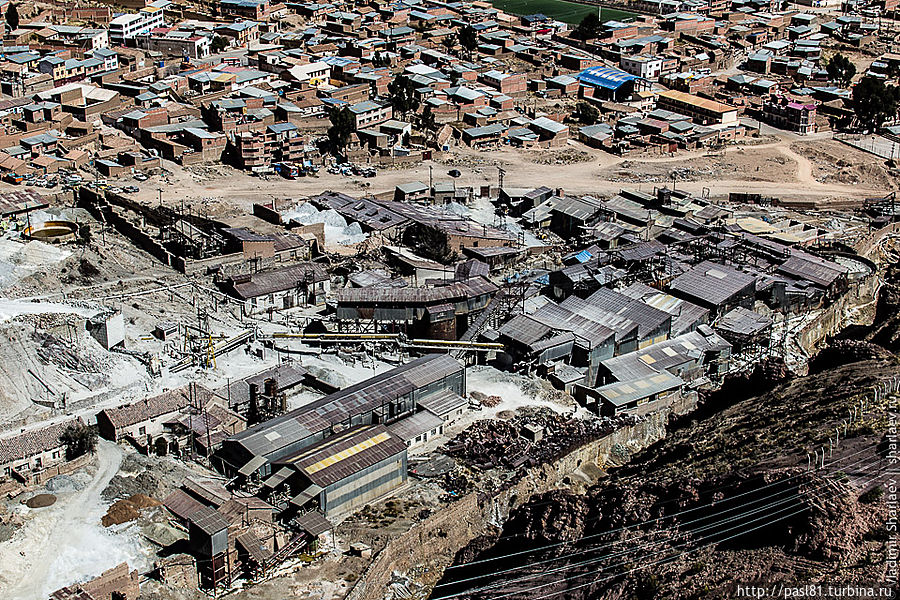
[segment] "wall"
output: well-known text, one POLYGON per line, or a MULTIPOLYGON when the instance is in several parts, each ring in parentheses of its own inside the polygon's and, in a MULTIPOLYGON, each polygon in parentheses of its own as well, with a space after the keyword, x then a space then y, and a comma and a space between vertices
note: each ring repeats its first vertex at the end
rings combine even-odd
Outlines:
POLYGON ((35 473, 31 472, 20 473, 29 480, 26 484, 11 480, 0 482, 0 496, 6 496, 10 497, 39 486, 51 478, 61 474, 67 474, 83 467, 92 462, 94 456, 93 452, 35 473))
POLYGON ((384 597, 394 570, 404 574, 414 567, 420 569, 427 566, 431 584, 435 583, 445 568, 451 564, 457 551, 478 536, 502 525, 508 518, 510 511, 526 503, 532 496, 555 488, 583 464, 590 462, 600 466, 619 464, 623 457, 622 448, 633 454, 665 437, 668 412, 659 412, 632 426, 625 427, 599 440, 589 443, 561 458, 554 463, 531 469, 517 484, 492 496, 479 492, 470 493, 417 524, 405 533, 391 540, 378 555, 347 596, 346 600, 360 600, 384 597))
MULTIPOLYGON (((874 299, 877 287, 877 279, 874 275, 854 286, 838 300, 826 309, 810 323, 804 326, 797 335, 798 342, 806 353, 811 354, 826 336, 831 335, 847 325, 846 312, 855 307, 870 302, 874 299)), ((891 223, 867 236, 855 245, 855 249, 860 256, 870 259, 878 244, 884 237, 900 232, 900 223, 891 223)))

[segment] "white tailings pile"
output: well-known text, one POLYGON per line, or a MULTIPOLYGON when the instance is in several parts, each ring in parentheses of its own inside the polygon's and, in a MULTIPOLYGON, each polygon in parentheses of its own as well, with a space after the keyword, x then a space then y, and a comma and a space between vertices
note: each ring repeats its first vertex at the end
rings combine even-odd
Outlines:
POLYGON ((281 214, 283 221, 293 221, 303 225, 309 225, 323 223, 325 231, 326 244, 332 245, 353 245, 364 241, 368 237, 362 231, 359 223, 355 222, 348 224, 345 218, 332 209, 321 211, 309 203, 303 203, 295 209, 281 214))
POLYGON ((12 286, 25 277, 39 270, 45 269, 49 266, 60 262, 70 256, 70 252, 39 241, 34 241, 23 243, 7 239, 0 239, 0 290, 12 286))
POLYGON ((87 318, 95 315, 101 311, 97 308, 64 303, 42 302, 34 302, 26 300, 14 299, 0 298, 0 322, 10 321, 16 317, 25 315, 46 314, 75 314, 87 318))

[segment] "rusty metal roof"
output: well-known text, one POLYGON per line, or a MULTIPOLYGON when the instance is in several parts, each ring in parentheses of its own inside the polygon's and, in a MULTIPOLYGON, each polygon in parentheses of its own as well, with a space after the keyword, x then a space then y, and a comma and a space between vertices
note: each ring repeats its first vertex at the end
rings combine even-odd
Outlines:
POLYGON ((313 483, 324 488, 354 475, 364 469, 405 452, 406 448, 405 442, 395 436, 383 425, 363 425, 332 436, 280 462, 291 465, 313 483))

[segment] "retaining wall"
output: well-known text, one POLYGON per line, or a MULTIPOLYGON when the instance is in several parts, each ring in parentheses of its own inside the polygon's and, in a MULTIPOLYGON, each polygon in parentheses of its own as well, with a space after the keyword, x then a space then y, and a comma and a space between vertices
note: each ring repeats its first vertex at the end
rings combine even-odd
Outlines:
POLYGON ((372 600, 384 598, 394 570, 404 574, 414 568, 429 568, 428 583, 434 585, 445 568, 451 564, 458 550, 477 537, 503 525, 512 510, 524 504, 534 495, 554 489, 583 465, 589 462, 602 467, 611 462, 612 455, 624 450, 633 454, 664 438, 669 410, 650 415, 635 425, 622 428, 603 438, 587 444, 552 463, 531 469, 515 486, 492 495, 477 491, 466 495, 412 527, 405 533, 391 540, 378 555, 347 596, 347 600, 372 600))

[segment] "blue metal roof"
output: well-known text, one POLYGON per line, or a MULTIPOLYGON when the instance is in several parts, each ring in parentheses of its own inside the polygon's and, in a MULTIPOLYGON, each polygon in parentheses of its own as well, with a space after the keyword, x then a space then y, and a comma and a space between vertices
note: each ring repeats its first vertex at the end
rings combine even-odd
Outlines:
POLYGON ((622 86, 626 82, 639 79, 639 77, 614 68, 608 67, 599 66, 587 68, 575 76, 581 83, 607 89, 615 90, 622 86))

